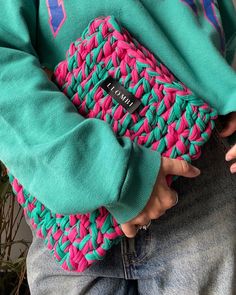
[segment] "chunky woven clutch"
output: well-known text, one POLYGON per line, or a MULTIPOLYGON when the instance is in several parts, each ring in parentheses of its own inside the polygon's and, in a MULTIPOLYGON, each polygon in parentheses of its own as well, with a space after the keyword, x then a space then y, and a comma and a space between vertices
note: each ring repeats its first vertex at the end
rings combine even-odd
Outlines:
MULTIPOLYGON (((166 68, 148 49, 143 46, 112 16, 97 18, 91 21, 80 38, 70 45, 66 58, 55 68, 54 79, 58 86, 77 108, 79 113, 87 118, 98 118, 110 124, 117 136, 127 136, 137 143, 158 151, 166 157, 179 158, 189 161, 200 156, 201 146, 209 139, 216 117, 216 112, 201 99, 197 97, 166 68)), ((32 195, 24 189, 14 176, 9 173, 10 179, 18 201, 24 209, 24 213, 30 220, 39 237, 44 239, 45 243, 52 254, 65 270, 70 270, 81 272, 98 260, 103 258, 108 250, 122 238, 123 234, 118 223, 105 208, 100 208, 91 213, 66 216, 52 213, 32 195)))

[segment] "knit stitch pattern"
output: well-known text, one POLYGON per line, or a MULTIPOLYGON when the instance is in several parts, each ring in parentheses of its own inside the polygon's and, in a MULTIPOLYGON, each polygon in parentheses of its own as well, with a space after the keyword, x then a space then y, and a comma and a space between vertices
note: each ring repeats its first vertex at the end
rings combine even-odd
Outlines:
MULTIPOLYGON (((175 77, 161 62, 158 58, 142 45, 112 16, 96 18, 90 22, 80 38, 71 44, 66 54, 66 59, 57 65, 54 72, 54 81, 76 107, 79 113, 86 118, 97 118, 105 121, 110 124, 116 136, 126 136, 136 143, 159 152, 166 157, 182 159, 190 161, 199 157, 201 153, 201 147, 209 138, 214 127, 214 121, 217 116, 216 111, 195 94, 175 77), (134 113, 130 113, 100 86, 109 77, 113 78, 137 99, 142 102, 134 113)), ((45 243, 52 254, 65 270, 81 272, 98 260, 103 259, 107 251, 124 236, 118 223, 105 208, 100 208, 91 213, 66 216, 54 214, 26 190, 11 173, 8 174, 18 201, 24 209, 24 213, 30 220, 39 237, 44 239, 45 243)))

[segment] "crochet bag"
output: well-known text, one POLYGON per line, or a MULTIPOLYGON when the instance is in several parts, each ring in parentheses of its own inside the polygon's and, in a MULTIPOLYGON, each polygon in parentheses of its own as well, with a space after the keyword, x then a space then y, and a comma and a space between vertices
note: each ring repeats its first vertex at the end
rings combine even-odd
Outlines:
MULTIPOLYGON (((67 53, 66 59, 57 66, 54 73, 55 82, 77 108, 78 112, 86 118, 98 118, 110 124, 117 136, 126 136, 131 138, 134 142, 157 151, 167 157, 184 159, 190 161, 199 157, 202 145, 209 139, 216 117, 216 112, 201 99, 197 97, 166 68, 148 49, 143 46, 112 16, 96 18, 90 22, 80 38, 71 44, 67 53)), ((33 227, 40 238, 44 239, 45 243, 52 254, 61 265, 63 269, 81 272, 98 260, 103 258, 112 245, 117 244, 123 236, 120 226, 105 208, 100 208, 91 213, 66 216, 52 213, 20 184, 14 176, 9 173, 10 180, 18 201, 24 209, 24 213, 31 221, 33 227)))

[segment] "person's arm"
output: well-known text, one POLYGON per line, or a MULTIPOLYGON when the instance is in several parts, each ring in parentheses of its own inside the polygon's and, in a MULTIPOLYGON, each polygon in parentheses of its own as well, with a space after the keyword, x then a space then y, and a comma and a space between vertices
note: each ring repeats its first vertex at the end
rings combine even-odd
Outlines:
POLYGON ((48 78, 40 66, 36 51, 36 1, 14 0, 10 0, 1 2, 0 17, 0 149, 0 157, 10 171, 29 192, 34 195, 53 212, 64 214, 83 213, 91 211, 101 206, 105 206, 120 223, 124 222, 133 218, 144 208, 150 196, 158 174, 160 163, 160 157, 159 153, 133 143, 129 138, 122 137, 116 138, 111 126, 102 120, 94 119, 85 119, 78 114, 74 106, 56 87, 48 78))
POLYGON ((226 58, 229 64, 231 64, 233 60, 234 55, 236 51, 236 1, 232 0, 221 0, 219 1, 218 2, 219 8, 224 32, 226 45, 226 58))

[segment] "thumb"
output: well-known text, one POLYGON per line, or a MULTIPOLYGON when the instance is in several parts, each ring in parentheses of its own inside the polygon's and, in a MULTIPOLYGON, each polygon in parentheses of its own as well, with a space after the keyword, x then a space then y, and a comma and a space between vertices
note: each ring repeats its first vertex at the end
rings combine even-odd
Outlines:
POLYGON ((200 174, 200 170, 194 166, 183 160, 176 159, 172 159, 163 157, 162 160, 162 168, 165 175, 174 175, 187 177, 192 178, 197 176, 200 174))
POLYGON ((128 223, 121 224, 121 228, 123 232, 126 237, 131 238, 135 237, 136 233, 137 235, 137 230, 136 226, 128 222, 128 223))

